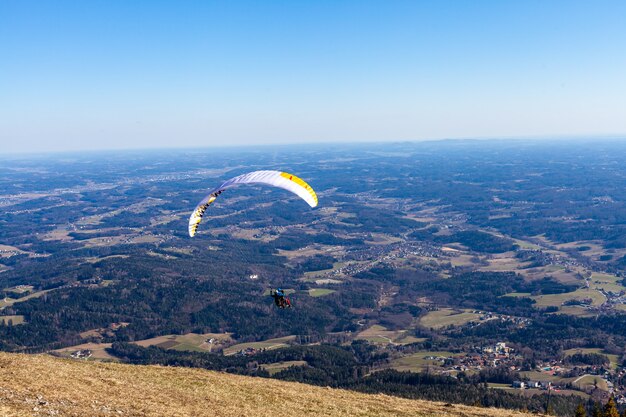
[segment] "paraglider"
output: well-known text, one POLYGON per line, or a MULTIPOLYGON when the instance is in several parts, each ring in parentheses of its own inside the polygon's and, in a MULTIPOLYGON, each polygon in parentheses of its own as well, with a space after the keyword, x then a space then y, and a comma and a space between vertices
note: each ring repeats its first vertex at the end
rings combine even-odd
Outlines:
POLYGON ((265 171, 256 171, 241 175, 228 180, 212 190, 209 193, 197 206, 190 217, 188 227, 189 237, 194 236, 206 210, 224 190, 242 184, 265 184, 284 189, 297 195, 312 207, 316 207, 318 203, 318 199, 314 190, 303 180, 294 175, 285 172, 264 170, 265 171))
POLYGON ((281 288, 277 288, 274 292, 270 290, 270 296, 274 297, 274 302, 276 306, 283 309, 287 308, 291 308, 291 301, 287 298, 285 293, 281 288))

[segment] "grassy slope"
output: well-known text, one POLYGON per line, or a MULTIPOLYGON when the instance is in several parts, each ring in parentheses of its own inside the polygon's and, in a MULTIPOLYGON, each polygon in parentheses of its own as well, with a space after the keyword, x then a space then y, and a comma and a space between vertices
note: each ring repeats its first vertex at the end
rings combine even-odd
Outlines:
POLYGON ((403 416, 421 417, 430 416, 512 416, 530 416, 525 414, 493 409, 487 409, 403 399, 382 395, 371 395, 273 380, 240 376, 195 369, 151 366, 140 366, 61 359, 45 355, 28 355, 0 353, 0 415, 7 416, 55 415, 62 416, 209 416, 213 417, 240 416, 403 416))

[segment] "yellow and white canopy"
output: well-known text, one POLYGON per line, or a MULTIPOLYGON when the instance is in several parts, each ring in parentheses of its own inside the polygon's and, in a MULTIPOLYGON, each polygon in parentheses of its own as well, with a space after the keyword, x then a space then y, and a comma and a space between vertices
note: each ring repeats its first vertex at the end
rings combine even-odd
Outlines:
POLYGON ((305 181, 294 175, 285 172, 269 171, 256 171, 241 175, 228 180, 215 189, 211 190, 207 196, 200 202, 190 216, 188 228, 190 237, 194 236, 199 225, 206 210, 224 190, 242 184, 265 184, 285 189, 297 195, 308 203, 312 207, 316 207, 318 203, 318 199, 315 192, 305 181))

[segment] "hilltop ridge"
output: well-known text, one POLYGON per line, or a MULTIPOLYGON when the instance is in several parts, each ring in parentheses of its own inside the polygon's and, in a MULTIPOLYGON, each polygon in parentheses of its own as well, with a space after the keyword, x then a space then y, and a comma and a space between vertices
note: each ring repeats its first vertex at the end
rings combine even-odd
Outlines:
POLYGON ((441 416, 478 417, 499 416, 521 417, 531 415, 507 410, 478 408, 354 392, 275 380, 249 377, 189 368, 131 365, 62 359, 46 355, 33 355, 0 353, 0 415, 13 417, 54 415, 59 416, 209 416, 215 417, 248 416, 410 416, 414 417, 441 416))

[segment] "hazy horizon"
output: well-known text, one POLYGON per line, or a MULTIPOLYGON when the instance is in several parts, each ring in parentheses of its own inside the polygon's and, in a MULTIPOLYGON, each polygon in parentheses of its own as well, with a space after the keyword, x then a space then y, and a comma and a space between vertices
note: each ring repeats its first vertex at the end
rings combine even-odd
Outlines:
POLYGON ((158 153, 165 152, 183 153, 188 152, 206 152, 210 151, 221 152, 241 151, 268 152, 278 150, 290 151, 299 147, 306 151, 318 148, 330 151, 332 147, 346 149, 351 149, 358 146, 376 148, 382 146, 395 147, 405 145, 447 143, 474 143, 478 145, 486 143, 508 143, 512 145, 529 144, 540 145, 561 144, 566 141, 573 145, 608 144, 619 142, 626 144, 626 135, 605 135, 603 136, 563 136, 541 137, 461 138, 449 138, 414 140, 364 141, 329 141, 290 143, 262 143, 221 145, 217 144, 202 146, 187 146, 155 147, 144 146, 92 149, 62 149, 31 151, 0 152, 0 158, 9 159, 21 159, 31 157, 66 156, 80 155, 119 154, 138 152, 158 153))

